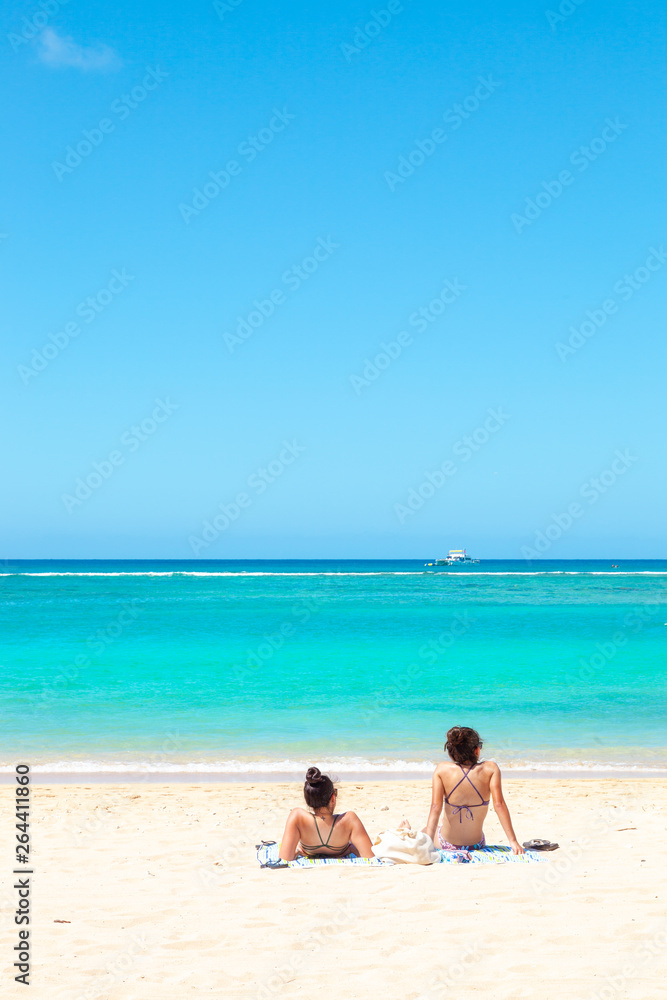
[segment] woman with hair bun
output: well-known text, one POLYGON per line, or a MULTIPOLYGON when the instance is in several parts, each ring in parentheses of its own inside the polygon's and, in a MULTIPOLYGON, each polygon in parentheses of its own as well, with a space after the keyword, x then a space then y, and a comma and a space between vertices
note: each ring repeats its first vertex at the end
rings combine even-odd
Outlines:
POLYGON ((288 817, 280 847, 280 858, 285 861, 293 861, 298 854, 308 857, 342 857, 353 853, 363 858, 373 858, 372 844, 364 825, 354 812, 336 813, 337 791, 331 778, 316 767, 310 767, 307 772, 304 787, 304 798, 311 811, 300 808, 293 809, 288 817))
POLYGON ((445 748, 452 761, 438 764, 433 775, 431 807, 425 831, 442 850, 477 849, 485 846, 483 827, 491 798, 496 812, 514 854, 524 854, 524 849, 518 842, 514 832, 508 808, 503 797, 500 770, 496 762, 479 760, 483 741, 475 729, 455 725, 447 732, 445 748))

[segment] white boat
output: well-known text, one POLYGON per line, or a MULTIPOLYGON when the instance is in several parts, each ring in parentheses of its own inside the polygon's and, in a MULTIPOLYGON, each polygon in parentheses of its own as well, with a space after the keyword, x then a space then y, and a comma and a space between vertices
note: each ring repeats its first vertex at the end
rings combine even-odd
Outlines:
POLYGON ((479 560, 469 556, 464 549, 454 549, 449 551, 447 557, 443 559, 437 559, 432 562, 424 564, 428 567, 461 565, 479 564, 479 560))

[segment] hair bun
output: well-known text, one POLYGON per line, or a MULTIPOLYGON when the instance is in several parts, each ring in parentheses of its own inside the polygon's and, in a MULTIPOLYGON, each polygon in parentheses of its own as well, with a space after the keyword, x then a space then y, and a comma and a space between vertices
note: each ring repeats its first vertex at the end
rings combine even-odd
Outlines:
POLYGON ((308 806, 313 809, 319 809, 328 805, 336 791, 331 777, 326 774, 322 774, 319 768, 312 766, 307 771, 304 786, 304 797, 308 806))
POLYGON ((483 742, 478 732, 470 727, 460 726, 454 726, 447 732, 445 748, 454 762, 462 765, 466 764, 473 766, 477 760, 477 750, 481 751, 483 742))

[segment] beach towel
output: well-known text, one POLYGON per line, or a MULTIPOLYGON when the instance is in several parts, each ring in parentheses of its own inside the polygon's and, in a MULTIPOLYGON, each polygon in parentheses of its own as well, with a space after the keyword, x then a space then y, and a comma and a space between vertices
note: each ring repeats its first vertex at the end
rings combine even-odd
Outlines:
POLYGON ((523 854, 515 856, 509 846, 495 845, 486 845, 485 847, 469 851, 465 850, 445 851, 438 848, 437 852, 440 856, 440 862, 448 864, 498 864, 509 863, 522 864, 537 863, 547 861, 548 857, 540 852, 532 850, 528 850, 523 854))
MULTIPOLYGON (((352 856, 337 858, 330 857, 312 858, 301 857, 286 863, 291 868, 309 868, 330 865, 382 867, 392 863, 376 858, 368 859, 352 856)), ((279 861, 279 843, 261 843, 257 849, 257 859, 261 866, 279 861)))
MULTIPOLYGON (((545 862, 549 860, 548 856, 536 851, 527 851, 522 855, 513 855, 510 847, 498 845, 487 845, 485 848, 473 851, 447 851, 437 850, 434 864, 499 864, 508 863, 523 864, 545 862)), ((394 862, 378 858, 365 859, 354 856, 339 858, 298 858, 286 864, 291 868, 310 868, 328 865, 379 867, 393 866, 394 862)), ((279 862, 279 843, 260 844, 257 849, 257 859, 260 865, 279 862)))

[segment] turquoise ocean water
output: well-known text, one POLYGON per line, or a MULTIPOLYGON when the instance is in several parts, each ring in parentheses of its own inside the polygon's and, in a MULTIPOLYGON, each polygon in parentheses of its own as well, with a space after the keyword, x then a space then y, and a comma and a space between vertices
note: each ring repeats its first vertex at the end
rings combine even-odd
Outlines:
POLYGON ((193 561, 7 562, 0 565, 2 648, 0 666, 0 762, 6 769, 22 758, 48 770, 253 771, 299 770, 304 763, 321 762, 346 770, 426 771, 442 754, 443 734, 452 723, 475 725, 486 739, 485 751, 507 767, 666 768, 667 562, 607 562, 484 562, 464 570, 427 572, 421 561, 193 561))

